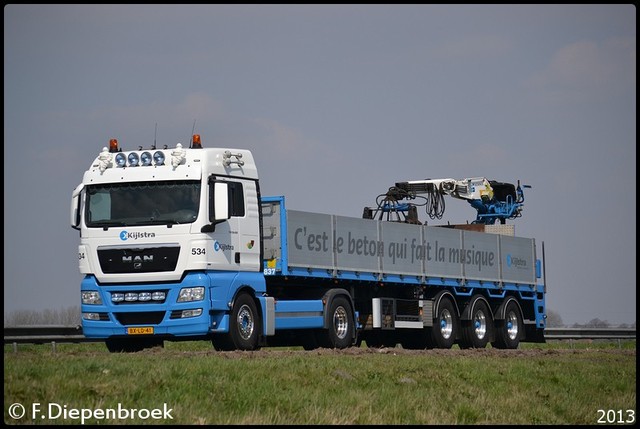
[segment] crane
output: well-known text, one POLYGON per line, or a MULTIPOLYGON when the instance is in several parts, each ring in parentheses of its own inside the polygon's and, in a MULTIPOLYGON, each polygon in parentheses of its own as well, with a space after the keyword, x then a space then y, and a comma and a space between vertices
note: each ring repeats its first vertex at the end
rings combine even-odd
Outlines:
POLYGON ((445 195, 458 199, 465 200, 477 211, 476 219, 471 223, 490 225, 498 222, 504 225, 506 220, 521 217, 524 199, 523 188, 530 188, 529 184, 521 186, 519 179, 516 186, 511 183, 500 182, 482 177, 476 177, 457 180, 449 178, 443 179, 429 179, 413 181, 398 182, 385 193, 378 196, 376 200, 376 208, 365 207, 362 218, 385 220, 419 224, 417 207, 424 206, 428 215, 432 219, 441 219, 445 210, 445 195))

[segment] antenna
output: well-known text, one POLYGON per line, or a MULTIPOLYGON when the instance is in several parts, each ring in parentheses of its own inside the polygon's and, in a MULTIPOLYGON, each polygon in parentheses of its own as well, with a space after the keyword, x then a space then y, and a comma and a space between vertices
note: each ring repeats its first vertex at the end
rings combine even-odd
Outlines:
POLYGON ((152 150, 155 150, 156 148, 157 132, 157 121, 155 125, 154 142, 152 148, 152 150))
POLYGON ((192 148, 192 142, 193 136, 195 129, 196 120, 194 119, 192 130, 190 137, 189 149, 190 148, 192 148))

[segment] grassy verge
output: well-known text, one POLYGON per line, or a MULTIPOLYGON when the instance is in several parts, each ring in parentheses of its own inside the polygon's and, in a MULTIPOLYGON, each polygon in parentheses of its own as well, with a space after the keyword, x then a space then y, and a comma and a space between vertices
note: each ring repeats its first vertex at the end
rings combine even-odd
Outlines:
POLYGON ((599 424, 600 410, 618 410, 623 421, 629 419, 625 410, 636 410, 636 355, 634 342, 621 348, 589 344, 570 348, 553 345, 524 345, 518 350, 438 350, 411 352, 398 349, 364 349, 303 351, 283 348, 266 349, 256 352, 215 352, 206 343, 167 343, 164 349, 158 348, 131 354, 109 354, 102 344, 58 344, 55 354, 48 345, 20 345, 17 352, 5 345, 4 364, 5 424, 150 424, 467 424, 599 424), (16 402, 25 408, 24 416, 13 420, 10 408, 16 402), (128 411, 103 417, 92 410, 128 411), (155 418, 149 410, 163 410, 162 418, 155 418))

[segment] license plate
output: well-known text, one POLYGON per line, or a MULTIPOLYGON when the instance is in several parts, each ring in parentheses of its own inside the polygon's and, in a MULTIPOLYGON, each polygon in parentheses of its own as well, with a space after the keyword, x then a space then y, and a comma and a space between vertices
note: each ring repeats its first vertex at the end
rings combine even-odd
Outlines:
POLYGON ((127 328, 127 333, 130 335, 152 334, 154 333, 154 328, 152 327, 129 327, 131 328, 127 328))

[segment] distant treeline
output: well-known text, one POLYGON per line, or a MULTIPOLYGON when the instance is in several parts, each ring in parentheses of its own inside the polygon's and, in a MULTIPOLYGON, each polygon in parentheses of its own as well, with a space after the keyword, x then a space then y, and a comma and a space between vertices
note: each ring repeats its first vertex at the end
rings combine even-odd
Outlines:
POLYGON ((57 310, 47 309, 41 311, 27 310, 19 310, 5 313, 4 318, 4 326, 44 325, 54 325, 75 326, 81 323, 80 309, 79 305, 57 310))
POLYGON ((569 328, 567 327, 576 328, 636 328, 636 322, 630 323, 629 324, 625 323, 618 325, 612 324, 605 320, 602 320, 598 318, 591 319, 589 322, 582 324, 577 323, 570 325, 563 323, 562 319, 559 313, 553 310, 547 309, 547 327, 552 328, 569 328))
MULTIPOLYGON (((59 325, 72 326, 81 324, 80 310, 79 306, 74 306, 65 309, 55 310, 46 309, 41 311, 25 310, 16 311, 5 314, 4 322, 4 326, 43 325, 59 325)), ((560 315, 556 312, 552 310, 547 310, 547 327, 554 328, 570 327, 579 328, 635 328, 637 323, 614 325, 605 320, 595 318, 584 324, 577 324, 570 325, 564 324, 560 315)))

